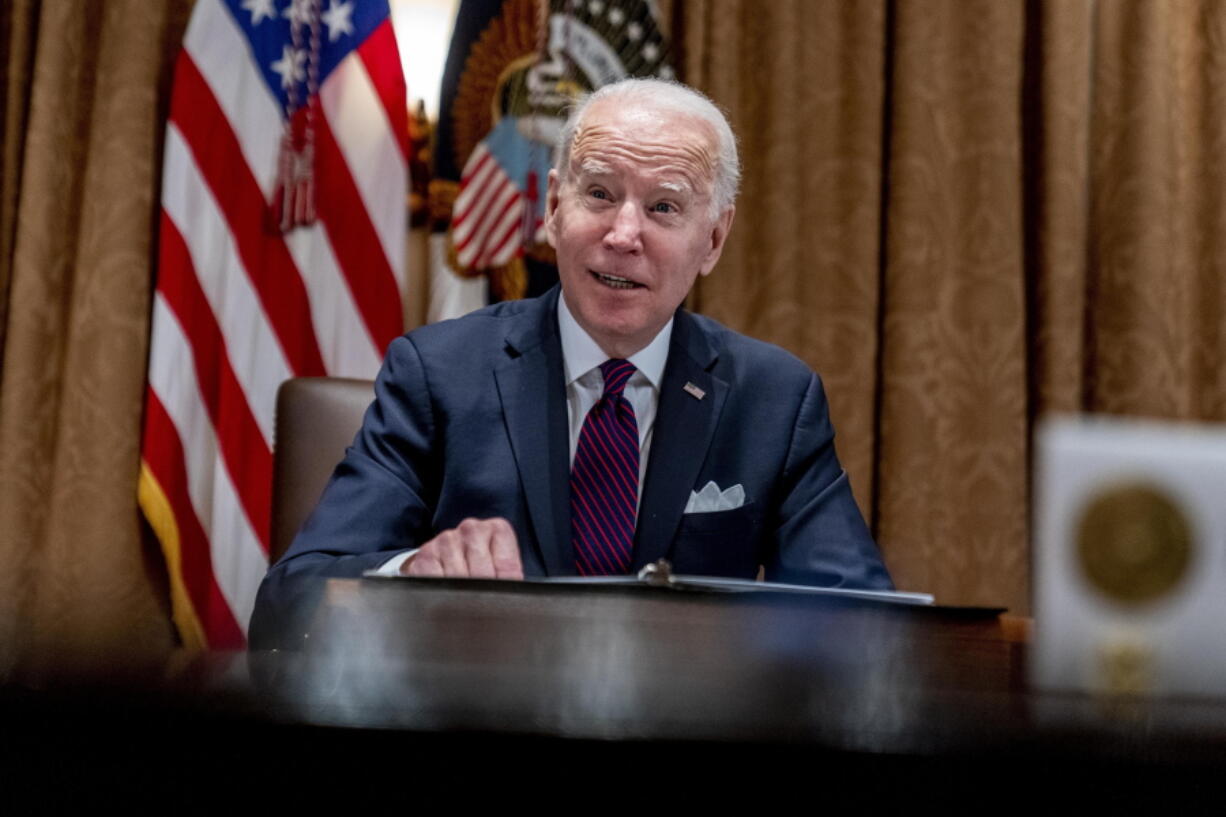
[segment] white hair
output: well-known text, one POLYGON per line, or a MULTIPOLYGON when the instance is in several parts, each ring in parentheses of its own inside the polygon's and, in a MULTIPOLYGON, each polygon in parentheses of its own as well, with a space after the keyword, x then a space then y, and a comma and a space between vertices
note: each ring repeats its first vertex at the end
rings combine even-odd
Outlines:
POLYGON ((601 87, 579 99, 571 109, 559 135, 556 169, 563 180, 568 178, 571 148, 579 126, 591 105, 599 100, 614 99, 628 101, 636 99, 646 101, 661 108, 691 115, 710 125, 716 135, 717 159, 713 182, 712 218, 733 206, 737 195, 740 178, 740 165, 735 136, 723 112, 708 98, 698 91, 678 82, 652 78, 627 78, 601 87))

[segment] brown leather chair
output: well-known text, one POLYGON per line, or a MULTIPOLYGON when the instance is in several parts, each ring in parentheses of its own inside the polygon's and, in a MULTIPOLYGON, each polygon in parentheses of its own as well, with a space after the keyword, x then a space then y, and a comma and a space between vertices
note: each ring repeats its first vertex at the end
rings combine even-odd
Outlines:
POLYGON ((328 480, 359 428, 365 411, 373 399, 373 381, 330 377, 312 377, 288 379, 279 387, 275 417, 274 472, 272 507, 271 560, 276 561, 288 548, 294 536, 317 502, 328 480))

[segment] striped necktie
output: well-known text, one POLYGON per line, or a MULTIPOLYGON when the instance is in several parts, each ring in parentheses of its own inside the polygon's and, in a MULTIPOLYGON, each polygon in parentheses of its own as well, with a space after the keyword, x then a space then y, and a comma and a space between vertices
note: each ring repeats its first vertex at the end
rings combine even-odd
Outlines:
POLYGON ((570 479, 572 532, 576 569, 580 575, 602 575, 625 574, 630 570, 637 505, 639 469, 639 442, 637 424, 633 408, 622 392, 635 367, 626 360, 612 359, 600 365, 604 380, 604 392, 586 416, 577 444, 570 479))

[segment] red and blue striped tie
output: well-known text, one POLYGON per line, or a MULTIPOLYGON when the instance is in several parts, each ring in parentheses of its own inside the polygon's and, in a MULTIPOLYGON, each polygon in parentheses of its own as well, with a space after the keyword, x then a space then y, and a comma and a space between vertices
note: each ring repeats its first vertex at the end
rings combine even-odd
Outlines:
POLYGON ((637 424, 633 408, 622 392, 635 367, 626 360, 612 359, 600 365, 604 380, 604 393, 587 414, 577 442, 570 481, 572 533, 576 567, 579 575, 610 575, 627 573, 630 567, 637 506, 639 470, 639 442, 637 424))

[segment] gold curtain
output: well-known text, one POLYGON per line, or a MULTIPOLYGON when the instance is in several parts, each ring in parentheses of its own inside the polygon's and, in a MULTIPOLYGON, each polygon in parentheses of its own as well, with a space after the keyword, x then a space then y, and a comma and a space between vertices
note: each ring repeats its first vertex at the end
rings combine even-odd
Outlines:
POLYGON ((684 77, 728 109, 740 136, 746 175, 736 225, 720 267, 694 293, 694 306, 736 328, 790 348, 822 373, 830 396, 841 455, 899 586, 933 592, 942 603, 997 604, 1028 611, 1031 435, 1036 418, 1050 411, 1090 411, 1226 421, 1222 264, 1226 143, 1225 4, 1204 0, 862 0, 858 2, 701 0, 673 6, 684 77))
POLYGON ((136 505, 140 421, 146 360, 161 146, 173 59, 186 21, 186 2, 18 0, 0 11, 4 66, 3 178, 0 182, 0 314, 3 318, 0 388, 0 675, 33 677, 53 665, 61 672, 66 664, 128 672, 160 663, 173 644, 160 558, 142 543, 136 505))

